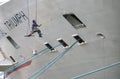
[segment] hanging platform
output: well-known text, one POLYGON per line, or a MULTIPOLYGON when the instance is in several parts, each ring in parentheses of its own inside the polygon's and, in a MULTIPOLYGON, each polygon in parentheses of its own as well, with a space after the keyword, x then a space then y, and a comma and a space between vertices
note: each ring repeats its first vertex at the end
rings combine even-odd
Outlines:
POLYGON ((30 35, 26 35, 23 37, 34 37, 34 35, 28 36, 30 35))

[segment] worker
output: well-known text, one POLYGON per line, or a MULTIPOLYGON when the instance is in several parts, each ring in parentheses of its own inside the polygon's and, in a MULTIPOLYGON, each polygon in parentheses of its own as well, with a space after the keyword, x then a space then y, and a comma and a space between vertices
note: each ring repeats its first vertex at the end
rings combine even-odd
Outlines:
POLYGON ((41 36, 42 38, 42 34, 41 31, 38 27, 42 26, 40 25, 42 24, 38 25, 35 20, 33 20, 32 23, 32 30, 30 34, 26 35, 28 37, 33 36, 31 35, 37 32, 40 38, 41 36))

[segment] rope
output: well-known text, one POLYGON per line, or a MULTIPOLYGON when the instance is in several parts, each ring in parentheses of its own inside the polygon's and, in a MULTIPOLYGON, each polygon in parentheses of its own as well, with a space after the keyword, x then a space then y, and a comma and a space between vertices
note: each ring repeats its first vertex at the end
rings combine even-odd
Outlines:
POLYGON ((115 62, 117 63, 114 63, 110 65, 97 69, 86 73, 81 74, 70 79, 79 79, 92 74, 106 69, 119 65, 120 65, 120 62, 115 62))
MULTIPOLYGON (((70 79, 79 79, 92 74, 106 69, 119 65, 120 65, 120 62, 115 62, 117 63, 114 63, 110 65, 97 69, 83 74, 81 74, 70 79)), ((104 38, 103 41, 103 52, 106 52, 104 46, 105 48, 104 43, 104 38)))
MULTIPOLYGON (((11 67, 4 71, 5 73, 13 71, 14 69, 26 63, 27 62, 36 58, 39 56, 44 55, 42 54, 48 53, 49 49, 47 48, 44 49, 37 53, 37 55, 34 55, 22 62, 20 62, 11 67)), ((60 46, 60 43, 59 45, 54 46, 55 49, 57 47, 60 46)), ((0 75, 1 77, 1 73, 0 75)))
POLYGON ((27 33, 28 35, 30 28, 30 16, 29 5, 29 0, 27 0, 27 4, 28 16, 28 22, 27 33))
POLYGON ((46 64, 41 68, 35 72, 30 75, 27 79, 35 79, 41 75, 46 71, 54 64, 67 53, 77 42, 78 41, 74 42, 69 48, 67 48, 62 52, 53 58, 46 64))
POLYGON ((37 23, 37 9, 38 11, 37 6, 37 0, 36 1, 36 14, 35 19, 37 23))

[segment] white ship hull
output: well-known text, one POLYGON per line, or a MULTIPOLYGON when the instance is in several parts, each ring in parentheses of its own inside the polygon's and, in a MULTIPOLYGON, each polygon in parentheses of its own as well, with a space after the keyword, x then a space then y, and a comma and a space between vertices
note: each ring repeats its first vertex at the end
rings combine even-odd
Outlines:
MULTIPOLYGON (((51 0, 53 1, 47 0, 37 0, 37 4, 35 0, 29 0, 29 2, 26 0, 11 0, 11 1, 1 6, 0 7, 0 28, 1 32, 0 41, 0 46, 6 57, 9 60, 13 63, 14 68, 5 69, 5 79, 71 79, 76 76, 87 72, 107 66, 120 61, 120 21, 120 9, 119 0, 51 0), (75 28, 66 20, 64 16, 66 14, 73 14, 77 16, 83 23, 86 27, 75 28), (31 23, 33 19, 37 19, 37 23, 43 25, 39 28, 44 36, 40 38, 37 33, 30 37, 23 37, 31 32, 31 23), (76 41, 72 35, 77 34, 88 44, 81 45, 75 44, 74 46, 70 47, 76 41), (58 51, 51 52, 43 43, 48 42, 52 47, 60 45, 54 48, 58 51), (61 38, 69 45, 68 48, 65 48, 58 42, 57 38, 61 38), (37 54, 32 54, 32 50, 37 50, 37 54), (13 56, 13 60, 9 57, 9 56, 13 56), (14 41, 10 42, 11 37, 14 41), (41 51, 45 49, 45 51, 41 51)), ((95 74, 90 74, 81 78, 82 79, 119 79, 120 72, 120 68, 119 64, 114 67, 94 73, 95 74)), ((1 54, 1 61, 3 62, 5 58, 1 54)))

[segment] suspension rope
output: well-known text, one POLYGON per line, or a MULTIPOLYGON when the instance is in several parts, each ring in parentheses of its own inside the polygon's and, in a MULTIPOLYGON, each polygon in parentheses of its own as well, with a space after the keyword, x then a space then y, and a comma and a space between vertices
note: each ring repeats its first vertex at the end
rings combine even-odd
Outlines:
POLYGON ((27 33, 28 35, 30 28, 30 16, 29 5, 29 0, 27 0, 27 8, 28 12, 27 10, 28 14, 28 22, 27 33))
MULTIPOLYGON (((13 71, 14 69, 24 64, 29 61, 34 59, 46 53, 48 53, 48 51, 51 51, 47 48, 44 49, 37 53, 37 55, 34 55, 27 59, 23 61, 16 64, 9 68, 4 71, 6 73, 13 71)), ((56 48, 61 45, 59 44, 53 47, 56 48)), ((0 73, 0 75, 1 75, 1 74, 0 73)))
POLYGON ((100 71, 105 70, 112 67, 119 65, 120 65, 120 61, 115 63, 114 63, 110 65, 97 69, 86 73, 81 74, 70 79, 79 79, 92 74, 100 71))
POLYGON ((67 48, 59 54, 53 58, 49 61, 48 62, 47 64, 43 65, 43 67, 42 67, 38 70, 33 73, 29 76, 28 77, 27 79, 35 79, 39 77, 41 75, 46 71, 54 64, 67 53, 77 42, 78 41, 74 42, 72 45, 71 44, 69 48, 67 48))
POLYGON ((36 14, 35 19, 37 23, 37 9, 38 11, 37 7, 38 9, 37 4, 37 0, 36 1, 36 14))

